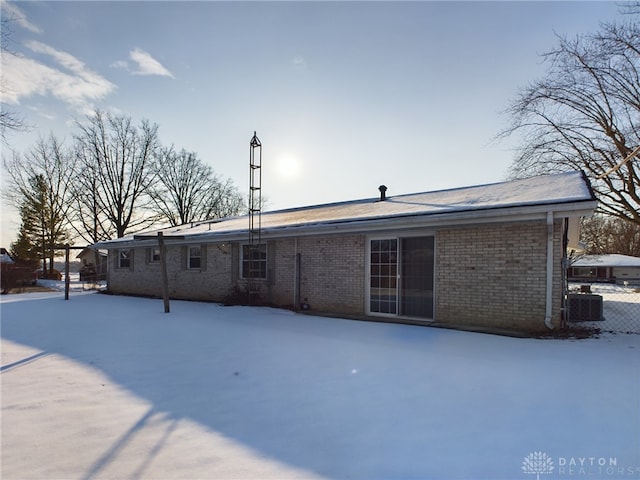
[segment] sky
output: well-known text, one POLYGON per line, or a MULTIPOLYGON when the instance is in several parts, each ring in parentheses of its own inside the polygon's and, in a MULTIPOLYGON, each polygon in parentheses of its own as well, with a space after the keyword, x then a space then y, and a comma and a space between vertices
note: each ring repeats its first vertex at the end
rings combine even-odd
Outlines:
MULTIPOLYGON (((96 109, 158 124, 161 143, 197 153, 220 176, 231 179, 245 195, 249 186, 249 142, 255 130, 262 143, 262 190, 269 210, 375 197, 381 184, 388 186, 387 196, 504 181, 519 139, 495 140, 496 135, 509 125, 504 111, 519 90, 545 73, 541 54, 557 46, 557 36, 596 32, 601 22, 619 18, 619 5, 613 2, 433 2, 429 1, 393 2, 287 1, 283 2, 149 1, 0 1, 3 18, 12 18, 9 48, 1 60, 2 100, 8 108, 22 115, 32 130, 10 134, 7 145, 2 145, 2 159, 27 151, 42 136, 54 135, 69 144, 80 123, 96 109)), ((1 216, 0 245, 8 247, 16 238, 20 218, 4 203, 1 216)), ((6 172, 2 170, 2 187, 7 183, 6 172)))

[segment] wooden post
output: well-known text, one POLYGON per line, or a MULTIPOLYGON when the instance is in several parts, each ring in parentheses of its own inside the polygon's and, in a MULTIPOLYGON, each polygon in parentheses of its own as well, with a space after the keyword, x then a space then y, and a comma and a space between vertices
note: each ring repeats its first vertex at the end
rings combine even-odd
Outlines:
POLYGON ((65 246, 65 300, 69 300, 70 280, 70 245, 67 243, 65 246))
POLYGON ((162 232, 158 232, 158 238, 160 258, 161 273, 162 287, 162 291, 164 306, 164 313, 170 313, 170 306, 168 284, 168 279, 166 263, 166 249, 162 232))

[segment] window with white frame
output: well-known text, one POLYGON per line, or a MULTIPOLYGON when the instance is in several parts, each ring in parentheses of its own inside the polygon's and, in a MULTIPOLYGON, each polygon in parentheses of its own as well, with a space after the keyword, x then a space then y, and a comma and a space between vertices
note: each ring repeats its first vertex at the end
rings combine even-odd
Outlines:
POLYGON ((246 279, 267 279, 267 248, 266 244, 260 244, 258 245, 243 245, 242 252, 242 277, 246 279))
POLYGON ((160 248, 158 247, 153 247, 148 249, 148 262, 151 263, 159 263, 160 261, 160 248))
POLYGON ((118 250, 118 268, 125 269, 127 269, 131 267, 131 251, 127 249, 125 250, 118 250))
POLYGON ((201 268, 201 260, 202 262, 201 253, 201 248, 198 244, 198 246, 188 246, 188 260, 187 265, 188 269, 192 269, 196 270, 201 268))

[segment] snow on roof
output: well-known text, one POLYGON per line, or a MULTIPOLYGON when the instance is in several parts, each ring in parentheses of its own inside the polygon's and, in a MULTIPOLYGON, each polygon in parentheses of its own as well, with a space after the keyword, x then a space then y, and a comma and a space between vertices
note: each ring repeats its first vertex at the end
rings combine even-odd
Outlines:
MULTIPOLYGON (((581 172, 569 172, 491 184, 430 192, 390 196, 384 201, 380 201, 379 197, 261 213, 261 227, 263 231, 293 227, 334 224, 370 220, 474 211, 493 209, 595 201, 590 186, 581 172)), ((248 227, 247 216, 242 216, 189 224, 147 232, 147 236, 156 235, 158 231, 162 231, 164 236, 203 235, 212 235, 246 231, 248 227)), ((115 241, 102 243, 101 247, 117 241, 130 241, 134 237, 126 237, 115 241)), ((144 234, 135 236, 140 239, 144 234)))
POLYGON ((106 257, 107 255, 107 251, 105 250, 101 250, 93 248, 90 246, 83 249, 77 254, 75 258, 81 258, 87 256, 93 256, 97 253, 100 257, 106 257))
POLYGON ((573 267, 640 267, 640 258, 636 257, 618 254, 605 254, 603 255, 585 255, 580 257, 570 265, 573 267))
POLYGON ((4 253, 0 254, 0 263, 14 263, 14 261, 8 253, 4 253))

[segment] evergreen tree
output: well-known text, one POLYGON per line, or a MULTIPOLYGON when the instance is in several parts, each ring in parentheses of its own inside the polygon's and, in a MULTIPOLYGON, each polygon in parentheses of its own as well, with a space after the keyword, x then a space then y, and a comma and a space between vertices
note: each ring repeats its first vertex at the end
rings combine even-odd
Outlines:
POLYGON ((4 165, 12 181, 3 196, 17 208, 22 217, 21 238, 17 246, 24 245, 27 251, 31 251, 29 244, 37 245, 40 260, 48 260, 48 266, 43 264, 44 273, 53 269, 54 259, 57 252, 51 248, 55 245, 61 245, 68 242, 67 229, 69 225, 68 213, 73 203, 73 194, 71 187, 75 179, 75 155, 52 135, 47 139, 42 138, 23 156, 16 154, 4 165))
POLYGON ((11 255, 16 261, 33 262, 35 263, 40 261, 42 250, 38 243, 33 241, 31 233, 34 229, 30 219, 23 217, 20 229, 16 241, 12 243, 10 247, 11 251, 11 255))
POLYGON ((13 252, 18 258, 26 260, 42 260, 43 275, 47 278, 47 272, 53 270, 56 253, 52 246, 63 244, 69 240, 64 228, 65 220, 56 209, 51 208, 50 189, 43 175, 37 175, 29 179, 29 184, 31 188, 23 193, 23 200, 20 209, 22 223, 17 241, 11 247, 13 252))

